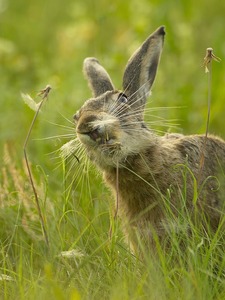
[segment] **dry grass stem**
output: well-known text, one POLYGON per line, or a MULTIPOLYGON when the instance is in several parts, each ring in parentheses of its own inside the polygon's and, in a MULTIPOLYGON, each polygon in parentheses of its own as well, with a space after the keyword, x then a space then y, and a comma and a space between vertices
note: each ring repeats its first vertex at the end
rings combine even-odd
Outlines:
POLYGON ((205 69, 205 73, 207 73, 208 79, 208 105, 207 116, 206 125, 205 138, 201 153, 200 159, 199 170, 198 182, 200 182, 201 175, 204 165, 204 153, 208 136, 209 128, 210 117, 211 105, 211 95, 212 75, 212 61, 214 60, 218 62, 222 61, 221 60, 220 58, 216 56, 213 52, 213 49, 210 47, 206 49, 206 55, 204 58, 204 60, 203 65, 205 69))
POLYGON ((45 101, 48 97, 49 93, 51 90, 51 89, 50 85, 48 85, 38 93, 38 96, 41 96, 42 99, 36 111, 27 134, 24 144, 23 148, 26 166, 27 168, 28 174, 32 188, 34 194, 36 205, 37 205, 38 213, 40 220, 43 232, 43 233, 47 247, 49 248, 49 240, 43 216, 41 210, 38 195, 35 186, 31 169, 29 163, 27 155, 27 145, 29 141, 30 136, 34 125, 40 111, 45 101))

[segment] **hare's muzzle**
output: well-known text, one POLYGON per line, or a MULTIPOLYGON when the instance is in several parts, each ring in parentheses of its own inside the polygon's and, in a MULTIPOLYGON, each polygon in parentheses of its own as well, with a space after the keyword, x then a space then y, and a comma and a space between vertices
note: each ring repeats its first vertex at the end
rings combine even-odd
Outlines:
POLYGON ((113 144, 116 140, 116 129, 118 121, 115 119, 108 117, 109 118, 104 118, 101 116, 97 119, 96 116, 88 116, 79 122, 76 129, 77 134, 81 142, 89 146, 98 144, 99 145, 113 144))
MULTIPOLYGON (((109 138, 106 131, 102 130, 104 129, 100 127, 98 127, 94 129, 89 131, 83 132, 77 131, 79 137, 80 136, 84 136, 84 135, 88 137, 92 140, 96 142, 106 142, 110 139, 109 138)), ((85 138, 86 140, 86 137, 85 138)), ((81 139, 82 141, 82 138, 81 139)))

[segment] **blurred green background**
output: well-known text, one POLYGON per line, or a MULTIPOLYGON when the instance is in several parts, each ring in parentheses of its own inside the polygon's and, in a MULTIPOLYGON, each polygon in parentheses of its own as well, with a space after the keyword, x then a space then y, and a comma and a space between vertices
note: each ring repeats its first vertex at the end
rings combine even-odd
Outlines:
POLYGON ((212 47, 216 55, 222 59, 221 63, 213 62, 210 132, 225 138, 224 112, 225 102, 225 1, 211 0, 168 1, 164 0, 63 0, 0 0, 0 186, 0 210, 1 273, 12 276, 14 281, 5 283, 1 278, 0 294, 6 299, 52 299, 52 289, 56 294, 55 299, 81 299, 77 296, 68 296, 74 287, 79 290, 84 299, 147 299, 151 293, 153 299, 222 299, 213 296, 220 293, 220 288, 208 255, 197 241, 194 254, 186 247, 192 258, 191 263, 183 258, 183 251, 179 253, 172 251, 171 255, 176 257, 176 263, 182 258, 181 266, 170 269, 171 259, 165 256, 162 269, 163 277, 151 267, 147 273, 140 273, 140 264, 133 263, 132 257, 123 245, 123 235, 116 229, 111 243, 107 243, 110 219, 114 213, 108 191, 101 183, 101 176, 87 169, 89 164, 76 164, 67 180, 69 165, 67 161, 60 168, 57 149, 74 136, 61 136, 74 133, 72 119, 74 113, 91 94, 82 73, 83 59, 88 56, 96 56, 109 72, 117 88, 121 88, 121 80, 126 62, 135 49, 160 25, 166 25, 166 36, 163 54, 148 107, 159 107, 147 116, 149 121, 164 118, 164 122, 154 124, 160 131, 174 130, 183 134, 204 133, 206 128, 208 79, 202 66, 207 47, 212 47), (37 93, 49 83, 53 89, 34 126, 27 151, 50 241, 50 252, 47 256, 36 206, 24 165, 23 146, 34 113, 21 99, 21 92, 29 94, 38 101, 37 93), (59 259, 59 252, 79 248, 84 255, 80 264, 76 259, 68 261, 59 259), (198 257, 204 252, 204 260, 198 257), (165 297, 157 296, 162 293, 165 297))
MULTIPOLYGON (((175 131, 186 133, 204 133, 207 113, 207 76, 202 65, 206 47, 213 47, 215 54, 222 59, 221 63, 213 63, 212 98, 210 132, 225 137, 224 115, 225 97, 225 69, 224 65, 225 47, 225 1, 200 0, 196 1, 134 0, 115 1, 97 0, 75 0, 41 0, 37 1, 31 0, 0 0, 0 109, 1 113, 0 124, 1 154, 3 145, 7 142, 11 149, 15 149, 18 158, 23 158, 22 146, 34 113, 21 100, 20 92, 28 93, 34 97, 39 90, 50 84, 53 88, 48 103, 39 117, 32 134, 32 139, 43 139, 53 136, 67 133, 67 131, 52 123, 68 126, 72 126, 66 119, 71 120, 76 110, 90 94, 82 74, 82 61, 87 56, 96 56, 108 70, 116 86, 120 89, 123 70, 129 57, 145 38, 160 25, 165 25, 167 34, 162 59, 149 106, 158 107, 178 107, 154 113, 166 119, 176 119, 179 125, 175 131)), ((43 155, 56 149, 63 143, 62 139, 56 138, 51 140, 40 140, 30 142, 31 159, 38 164, 46 164, 48 168, 53 168, 52 163, 43 155)))

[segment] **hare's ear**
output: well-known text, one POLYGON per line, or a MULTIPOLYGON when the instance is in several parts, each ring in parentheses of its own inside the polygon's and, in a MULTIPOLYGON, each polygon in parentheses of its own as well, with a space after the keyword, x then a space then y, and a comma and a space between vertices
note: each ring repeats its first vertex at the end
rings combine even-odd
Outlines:
POLYGON ((108 91, 114 90, 114 88, 111 80, 106 70, 101 66, 96 58, 87 58, 84 60, 83 69, 84 73, 88 81, 94 97, 96 97, 108 91))
POLYGON ((128 97, 131 104, 134 108, 144 109, 145 102, 155 78, 160 57, 163 45, 164 35, 165 35, 164 26, 158 28, 155 32, 150 35, 147 39, 141 46, 133 55, 129 60, 124 73, 123 82, 123 86, 124 92, 128 97))

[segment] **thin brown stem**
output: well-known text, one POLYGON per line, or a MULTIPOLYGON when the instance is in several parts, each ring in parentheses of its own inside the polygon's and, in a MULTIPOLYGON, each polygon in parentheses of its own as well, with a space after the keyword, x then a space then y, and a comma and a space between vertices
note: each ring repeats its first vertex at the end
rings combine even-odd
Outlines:
POLYGON ((212 74, 212 63, 209 63, 208 81, 208 105, 207 120, 206 125, 205 140, 207 140, 209 129, 210 114, 211 110, 211 90, 212 74))
POLYGON ((202 172, 202 171, 204 167, 204 162, 205 158, 204 154, 207 142, 209 130, 210 115, 211 109, 211 91, 212 73, 212 64, 211 59, 209 62, 208 60, 207 68, 208 86, 208 102, 207 106, 208 106, 207 114, 206 127, 205 136, 201 151, 199 168, 198 181, 198 183, 200 183, 202 172))
POLYGON ((29 177, 31 185, 34 195, 35 200, 37 207, 39 217, 42 228, 45 241, 46 244, 49 249, 49 240, 47 232, 45 225, 44 219, 42 214, 38 196, 35 186, 34 182, 33 177, 29 163, 26 149, 28 144, 29 140, 34 124, 43 105, 48 96, 49 91, 50 93, 51 88, 52 87, 48 86, 38 94, 42 95, 42 99, 36 111, 28 131, 24 144, 23 149, 25 161, 28 172, 29 177))

